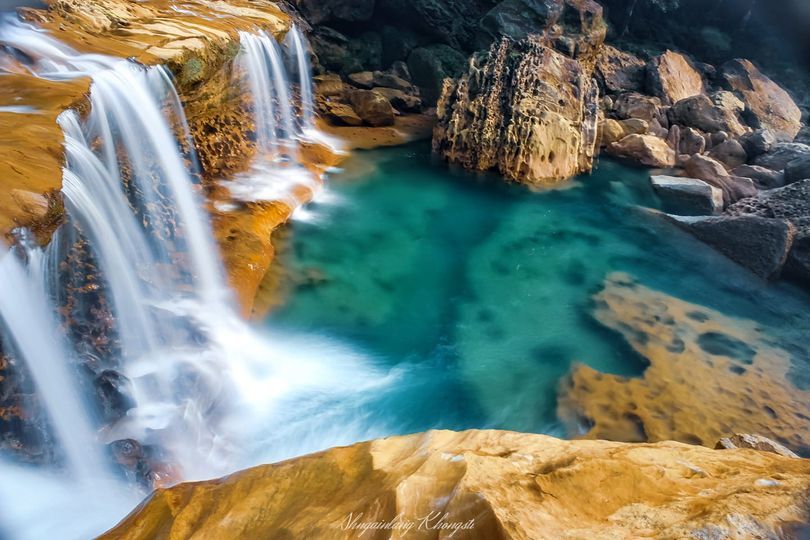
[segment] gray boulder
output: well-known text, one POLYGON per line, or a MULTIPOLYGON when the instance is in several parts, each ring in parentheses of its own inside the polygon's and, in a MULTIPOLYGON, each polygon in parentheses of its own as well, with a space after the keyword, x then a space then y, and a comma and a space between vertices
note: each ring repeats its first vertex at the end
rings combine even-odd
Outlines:
POLYGON ((744 164, 737 167, 731 171, 732 175, 740 177, 744 177, 752 179, 758 189, 766 190, 781 187, 785 184, 784 172, 775 171, 755 165, 744 164))
POLYGON ((793 160, 789 162, 785 168, 784 175, 785 183, 791 183, 806 179, 810 179, 810 154, 808 154, 793 160))
POLYGON ((779 277, 786 262, 792 246, 795 234, 795 227, 787 220, 748 215, 741 216, 683 217, 669 215, 669 219, 702 241, 763 279, 773 280, 779 277))
POLYGON ((755 159, 754 164, 774 170, 784 170, 790 162, 801 157, 810 155, 810 146, 800 143, 788 143, 784 142, 774 144, 768 152, 759 156, 755 159))
POLYGON ((651 176, 652 186, 661 199, 667 211, 689 215, 709 215, 721 213, 724 206, 723 191, 701 180, 693 178, 676 177, 663 175, 651 176))

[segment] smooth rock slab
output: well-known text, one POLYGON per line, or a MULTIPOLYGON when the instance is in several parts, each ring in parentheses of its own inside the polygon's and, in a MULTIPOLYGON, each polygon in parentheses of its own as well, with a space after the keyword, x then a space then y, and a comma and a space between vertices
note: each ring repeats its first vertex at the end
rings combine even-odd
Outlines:
POLYGON ((371 441, 245 470, 217 480, 182 484, 154 493, 117 527, 100 537, 104 539, 195 540, 232 539, 408 539, 479 540, 589 538, 746 538, 777 538, 784 523, 803 521, 807 514, 804 495, 810 487, 810 461, 748 450, 717 450, 674 443, 632 445, 605 441, 565 441, 546 436, 501 431, 475 430, 460 433, 441 431, 371 441), (374 524, 400 523, 399 529, 389 525, 372 528, 374 524), (446 524, 454 528, 439 528, 439 516, 446 524))
POLYGON ((699 215, 708 215, 720 213, 724 207, 723 193, 721 189, 715 187, 701 180, 693 178, 676 177, 663 175, 651 176, 651 182, 655 191, 667 206, 699 215))

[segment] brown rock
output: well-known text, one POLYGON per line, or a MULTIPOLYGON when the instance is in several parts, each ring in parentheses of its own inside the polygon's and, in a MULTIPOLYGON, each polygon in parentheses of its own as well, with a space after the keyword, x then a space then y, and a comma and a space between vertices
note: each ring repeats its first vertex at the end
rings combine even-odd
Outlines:
POLYGON ((662 99, 663 104, 672 104, 689 97, 701 94, 705 91, 703 80, 701 75, 685 55, 669 50, 654 59, 648 64, 648 82, 651 92, 662 99))
POLYGON ((624 120, 620 122, 626 134, 637 134, 642 135, 647 133, 650 129, 650 124, 646 121, 642 119, 638 118, 632 118, 624 120))
POLYGON ((739 95, 745 104, 747 114, 752 117, 756 128, 770 129, 778 139, 784 141, 792 141, 796 136, 801 128, 801 111, 787 92, 757 69, 750 61, 737 59, 722 65, 721 76, 730 89, 739 95))
POLYGON ((363 119, 356 113, 352 107, 347 104, 339 103, 327 103, 326 109, 330 118, 338 122, 339 124, 351 126, 359 126, 363 124, 363 119))
POLYGON ((372 89, 375 85, 374 78, 374 74, 370 71, 364 71, 362 72, 352 73, 347 76, 350 82, 355 86, 362 89, 372 89))
POLYGON ((644 86, 646 73, 646 65, 644 61, 633 55, 606 44, 597 59, 596 69, 595 73, 607 92, 611 93, 626 92, 641 92, 644 86))
POLYGON ((668 146, 665 140, 659 138, 652 135, 644 135, 632 134, 625 137, 619 141, 608 146, 607 151, 612 155, 632 160, 651 167, 663 168, 675 166, 676 161, 676 155, 673 149, 668 146))
POLYGON ((756 194, 756 188, 751 179, 737 177, 729 175, 724 165, 708 156, 695 154, 685 164, 685 172, 687 176, 697 178, 723 190, 726 204, 730 204, 739 200, 756 194))
POLYGON ((741 111, 732 101, 735 97, 721 96, 717 103, 708 96, 702 94, 680 100, 673 105, 668 114, 671 123, 692 127, 708 133, 724 131, 738 137, 747 132, 747 128, 743 125, 739 115, 741 111))
POLYGON ((320 96, 329 97, 341 96, 345 89, 345 85, 338 74, 325 74, 314 77, 314 82, 316 87, 316 91, 320 96))
POLYGON ((386 97, 389 101, 397 110, 405 112, 416 112, 420 111, 422 104, 421 99, 415 96, 407 94, 401 90, 391 88, 375 87, 374 91, 386 97))
POLYGON ((793 458, 800 458, 797 454, 788 449, 784 446, 766 437, 753 434, 736 434, 730 437, 720 439, 715 448, 728 450, 744 448, 773 453, 784 457, 793 458))
POLYGON ((386 97, 376 91, 368 90, 354 90, 349 93, 349 99, 355 112, 366 123, 374 127, 389 126, 394 124, 394 110, 391 104, 386 97))
POLYGON ((10 194, 14 201, 18 204, 20 209, 34 219, 39 220, 45 219, 48 214, 49 208, 49 203, 47 198, 43 195, 19 189, 11 189, 10 194))
POLYGON ((702 134, 693 128, 687 127, 681 130, 681 136, 679 148, 680 153, 690 155, 704 153, 706 146, 706 141, 702 134))
POLYGON ((727 169, 732 169, 746 163, 747 159, 747 155, 744 149, 740 143, 733 139, 727 139, 712 148, 708 156, 719 161, 725 165, 727 169))
POLYGON ((763 189, 767 190, 783 186, 785 183, 784 173, 775 171, 755 165, 749 165, 745 164, 734 168, 731 172, 733 176, 751 178, 759 189, 763 189))
POLYGON ((759 433, 792 448, 807 448, 810 441, 810 419, 805 411, 810 392, 798 388, 787 378, 791 365, 791 353, 776 346, 771 336, 764 333, 755 321, 735 318, 645 287, 626 274, 616 273, 606 279, 604 290, 596 295, 594 316, 604 326, 620 333, 633 349, 650 363, 641 377, 625 377, 598 372, 586 366, 577 367, 560 393, 559 411, 573 431, 585 424, 587 438, 632 441, 676 440, 693 444, 712 445, 730 432, 759 433))
POLYGON ((622 139, 626 135, 623 126, 619 121, 612 119, 605 119, 600 122, 599 129, 601 145, 606 146, 618 141, 622 139))
POLYGON ((632 445, 602 441, 565 441, 546 436, 499 431, 433 432, 382 439, 249 469, 218 480, 183 484, 156 492, 101 540, 210 540, 222 538, 313 539, 418 538, 452 540, 556 540, 562 538, 724 538, 779 538, 783 524, 806 520, 805 494, 810 486, 810 462, 751 450, 715 450, 669 442, 652 445, 632 445))
POLYGON ((447 160, 473 170, 497 170, 509 179, 532 184, 554 183, 591 169, 596 143, 598 119, 598 88, 591 81, 590 72, 586 66, 549 48, 537 36, 514 42, 504 39, 493 44, 487 55, 473 57, 468 73, 456 81, 447 81, 437 108, 438 120, 433 139, 434 152, 447 160))
POLYGON ((662 118, 661 107, 661 103, 658 98, 647 96, 632 92, 622 94, 618 97, 614 105, 614 111, 617 117, 621 119, 638 118, 651 122, 656 119, 662 118))

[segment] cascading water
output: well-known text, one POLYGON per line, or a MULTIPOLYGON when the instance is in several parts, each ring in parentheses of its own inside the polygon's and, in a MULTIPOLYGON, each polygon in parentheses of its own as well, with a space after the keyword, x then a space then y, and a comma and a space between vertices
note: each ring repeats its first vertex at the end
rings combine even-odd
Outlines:
MULTIPOLYGON (((2 285, 16 288, 16 295, 39 295, 42 301, 23 314, 15 312, 16 296, 2 296, 0 309, 31 372, 49 374, 38 385, 54 427, 74 476, 95 477, 108 467, 100 449, 112 442, 130 448, 160 448, 158 463, 146 461, 138 467, 152 467, 148 480, 159 483, 216 476, 267 458, 284 457, 355 439, 347 429, 312 437, 325 424, 335 425, 334 415, 317 419, 311 408, 315 402, 327 408, 338 398, 387 381, 364 366, 359 358, 326 342, 260 335, 239 318, 231 302, 206 213, 194 184, 195 155, 184 155, 177 138, 188 138, 188 125, 167 71, 101 56, 80 54, 27 25, 8 21, 0 30, 0 41, 21 58, 32 73, 47 78, 92 77, 89 114, 81 118, 71 110, 58 118, 66 139, 63 190, 68 219, 43 254, 36 249, 29 253, 41 290, 30 293, 31 285, 20 285, 25 273, 11 256, 4 256, 0 269, 2 285), (60 351, 49 350, 46 340, 31 340, 26 328, 48 329, 49 297, 58 302, 63 293, 68 249, 83 241, 99 266, 120 346, 107 367, 122 372, 129 406, 99 432, 91 416, 81 416, 81 398, 70 358, 87 354, 86 346, 77 342, 60 351), (285 445, 279 434, 297 433, 297 446, 285 445)), ((281 49, 268 34, 241 35, 243 48, 238 60, 252 96, 258 153, 254 166, 270 190, 249 196, 284 198, 292 186, 313 185, 312 177, 298 164, 299 142, 312 119, 311 89, 302 36, 296 32, 290 38, 299 71, 302 123, 297 123, 281 49)), ((98 316, 98 305, 77 305, 71 316, 89 321, 98 316)), ((4 506, 22 517, 21 511, 1 488, 4 506)), ((248 193, 243 182, 228 183, 236 197, 248 193)), ((90 524, 79 536, 100 532, 101 524, 90 524)), ((13 533, 23 538, 29 530, 12 524, 13 533)), ((52 504, 64 508, 67 503, 61 499, 52 504)), ((119 506, 110 512, 121 518, 119 506)), ((67 499, 76 490, 64 489, 67 499)), ((118 487, 123 494, 135 488, 118 487)))
POLYGON ((303 37, 297 27, 292 27, 285 40, 291 66, 298 74, 298 92, 300 96, 300 115, 296 115, 295 103, 289 98, 294 93, 282 51, 275 39, 264 32, 254 34, 240 33, 242 49, 236 61, 244 77, 243 83, 252 95, 252 107, 256 122, 257 157, 250 171, 227 183, 227 187, 234 198, 241 201, 282 201, 294 208, 300 205, 294 193, 301 187, 316 193, 321 185, 301 163, 301 141, 326 145, 338 153, 340 144, 315 129, 312 85, 307 48, 303 37))
POLYGON ((288 33, 285 39, 287 47, 294 52, 290 57, 296 59, 293 68, 297 71, 301 98, 301 132, 306 135, 317 134, 314 121, 314 104, 312 87, 313 85, 310 70, 310 60, 305 43, 305 39, 297 27, 293 26, 288 33))

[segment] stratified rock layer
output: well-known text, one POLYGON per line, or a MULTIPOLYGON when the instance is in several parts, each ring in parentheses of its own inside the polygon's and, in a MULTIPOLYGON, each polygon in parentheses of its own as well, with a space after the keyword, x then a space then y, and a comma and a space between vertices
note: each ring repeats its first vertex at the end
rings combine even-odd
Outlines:
POLYGON ((756 433, 772 438, 794 450, 810 450, 810 417, 807 413, 810 392, 798 389, 787 377, 791 362, 790 353, 778 347, 754 322, 729 317, 717 312, 644 287, 625 274, 612 274, 606 281, 604 290, 595 296, 595 317, 600 323, 620 333, 638 353, 651 363, 641 378, 626 378, 600 373, 584 365, 577 367, 561 391, 559 403, 560 414, 575 433, 584 427, 585 437, 627 441, 651 441, 674 440, 696 444, 711 445, 730 433, 756 433))
POLYGON ((598 109, 598 87, 591 77, 591 68, 546 46, 539 36, 531 36, 519 41, 502 40, 491 47, 488 55, 473 57, 468 73, 455 81, 447 80, 438 107, 438 122, 434 132, 433 144, 435 152, 451 162, 473 170, 496 170, 511 180, 534 184, 552 183, 591 169, 595 150, 598 109))
POLYGON ((158 491, 102 539, 147 539, 296 538, 329 539, 360 538, 488 539, 633 538, 777 538, 785 524, 807 520, 806 492, 810 485, 810 461, 751 450, 717 450, 674 443, 631 445, 601 441, 564 441, 545 436, 496 431, 438 432, 382 439, 247 470, 219 480, 181 485, 158 491))

